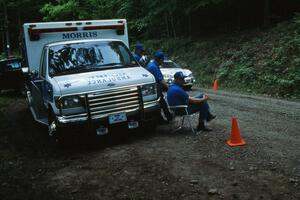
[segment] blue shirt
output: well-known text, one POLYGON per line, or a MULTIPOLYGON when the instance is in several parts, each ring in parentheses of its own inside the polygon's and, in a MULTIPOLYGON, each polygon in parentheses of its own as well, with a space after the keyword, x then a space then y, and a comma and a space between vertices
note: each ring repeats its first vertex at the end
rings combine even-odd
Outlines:
POLYGON ((142 56, 136 53, 134 53, 133 56, 138 62, 140 61, 141 57, 142 56))
POLYGON ((167 94, 167 99, 169 106, 187 105, 189 101, 189 96, 184 90, 181 86, 175 83, 173 83, 169 88, 167 94))
POLYGON ((163 76, 160 69, 158 65, 155 61, 153 61, 149 63, 148 64, 146 68, 155 78, 156 82, 158 83, 163 80, 164 80, 163 76))

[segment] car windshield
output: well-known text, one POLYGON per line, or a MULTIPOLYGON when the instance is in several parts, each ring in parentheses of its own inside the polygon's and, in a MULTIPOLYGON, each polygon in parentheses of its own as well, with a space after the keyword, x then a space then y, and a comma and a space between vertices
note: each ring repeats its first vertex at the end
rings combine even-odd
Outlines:
POLYGON ((8 69, 20 69, 21 67, 21 63, 17 61, 13 61, 15 62, 11 62, 7 64, 8 69))
POLYGON ((67 44, 57 45, 50 48, 49 53, 49 75, 53 76, 71 74, 92 71, 106 69, 128 67, 134 67, 138 65, 130 52, 126 46, 122 42, 116 41, 110 41, 108 42, 104 41, 88 42, 83 43, 67 44))
POLYGON ((162 67, 163 68, 181 68, 179 65, 173 62, 163 62, 162 67))
POLYGON ((18 60, 14 59, 16 60, 4 60, 0 61, 0 68, 2 68, 2 70, 13 70, 20 69, 21 67, 21 62, 22 61, 18 60))

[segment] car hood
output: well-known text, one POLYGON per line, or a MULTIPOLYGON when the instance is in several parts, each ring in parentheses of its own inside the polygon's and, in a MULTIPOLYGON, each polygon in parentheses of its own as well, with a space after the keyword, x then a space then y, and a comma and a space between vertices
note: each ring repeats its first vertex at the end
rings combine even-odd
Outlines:
POLYGON ((186 76, 188 76, 193 73, 188 69, 176 68, 161 68, 161 71, 163 75, 172 75, 172 76, 177 72, 181 72, 186 76))
POLYGON ((60 89, 62 95, 71 94, 82 93, 92 91, 96 91, 104 89, 116 88, 119 87, 132 85, 136 85, 155 82, 154 77, 148 71, 141 67, 135 67, 133 68, 117 69, 98 71, 76 74, 60 76, 57 76, 53 78, 58 85, 60 89))

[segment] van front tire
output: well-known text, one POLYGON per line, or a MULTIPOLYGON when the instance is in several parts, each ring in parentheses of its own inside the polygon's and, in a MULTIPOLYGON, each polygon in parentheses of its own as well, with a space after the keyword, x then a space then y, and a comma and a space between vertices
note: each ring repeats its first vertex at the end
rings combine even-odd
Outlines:
POLYGON ((52 110, 50 108, 48 111, 48 132, 49 136, 54 136, 58 134, 58 129, 55 116, 52 110))

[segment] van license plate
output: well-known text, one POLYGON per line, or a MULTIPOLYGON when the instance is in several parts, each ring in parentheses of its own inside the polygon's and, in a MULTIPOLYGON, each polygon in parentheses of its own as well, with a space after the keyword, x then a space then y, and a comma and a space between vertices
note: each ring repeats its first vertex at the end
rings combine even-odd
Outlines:
POLYGON ((126 113, 119 113, 117 114, 109 115, 109 124, 113 124, 127 121, 127 118, 126 113))

